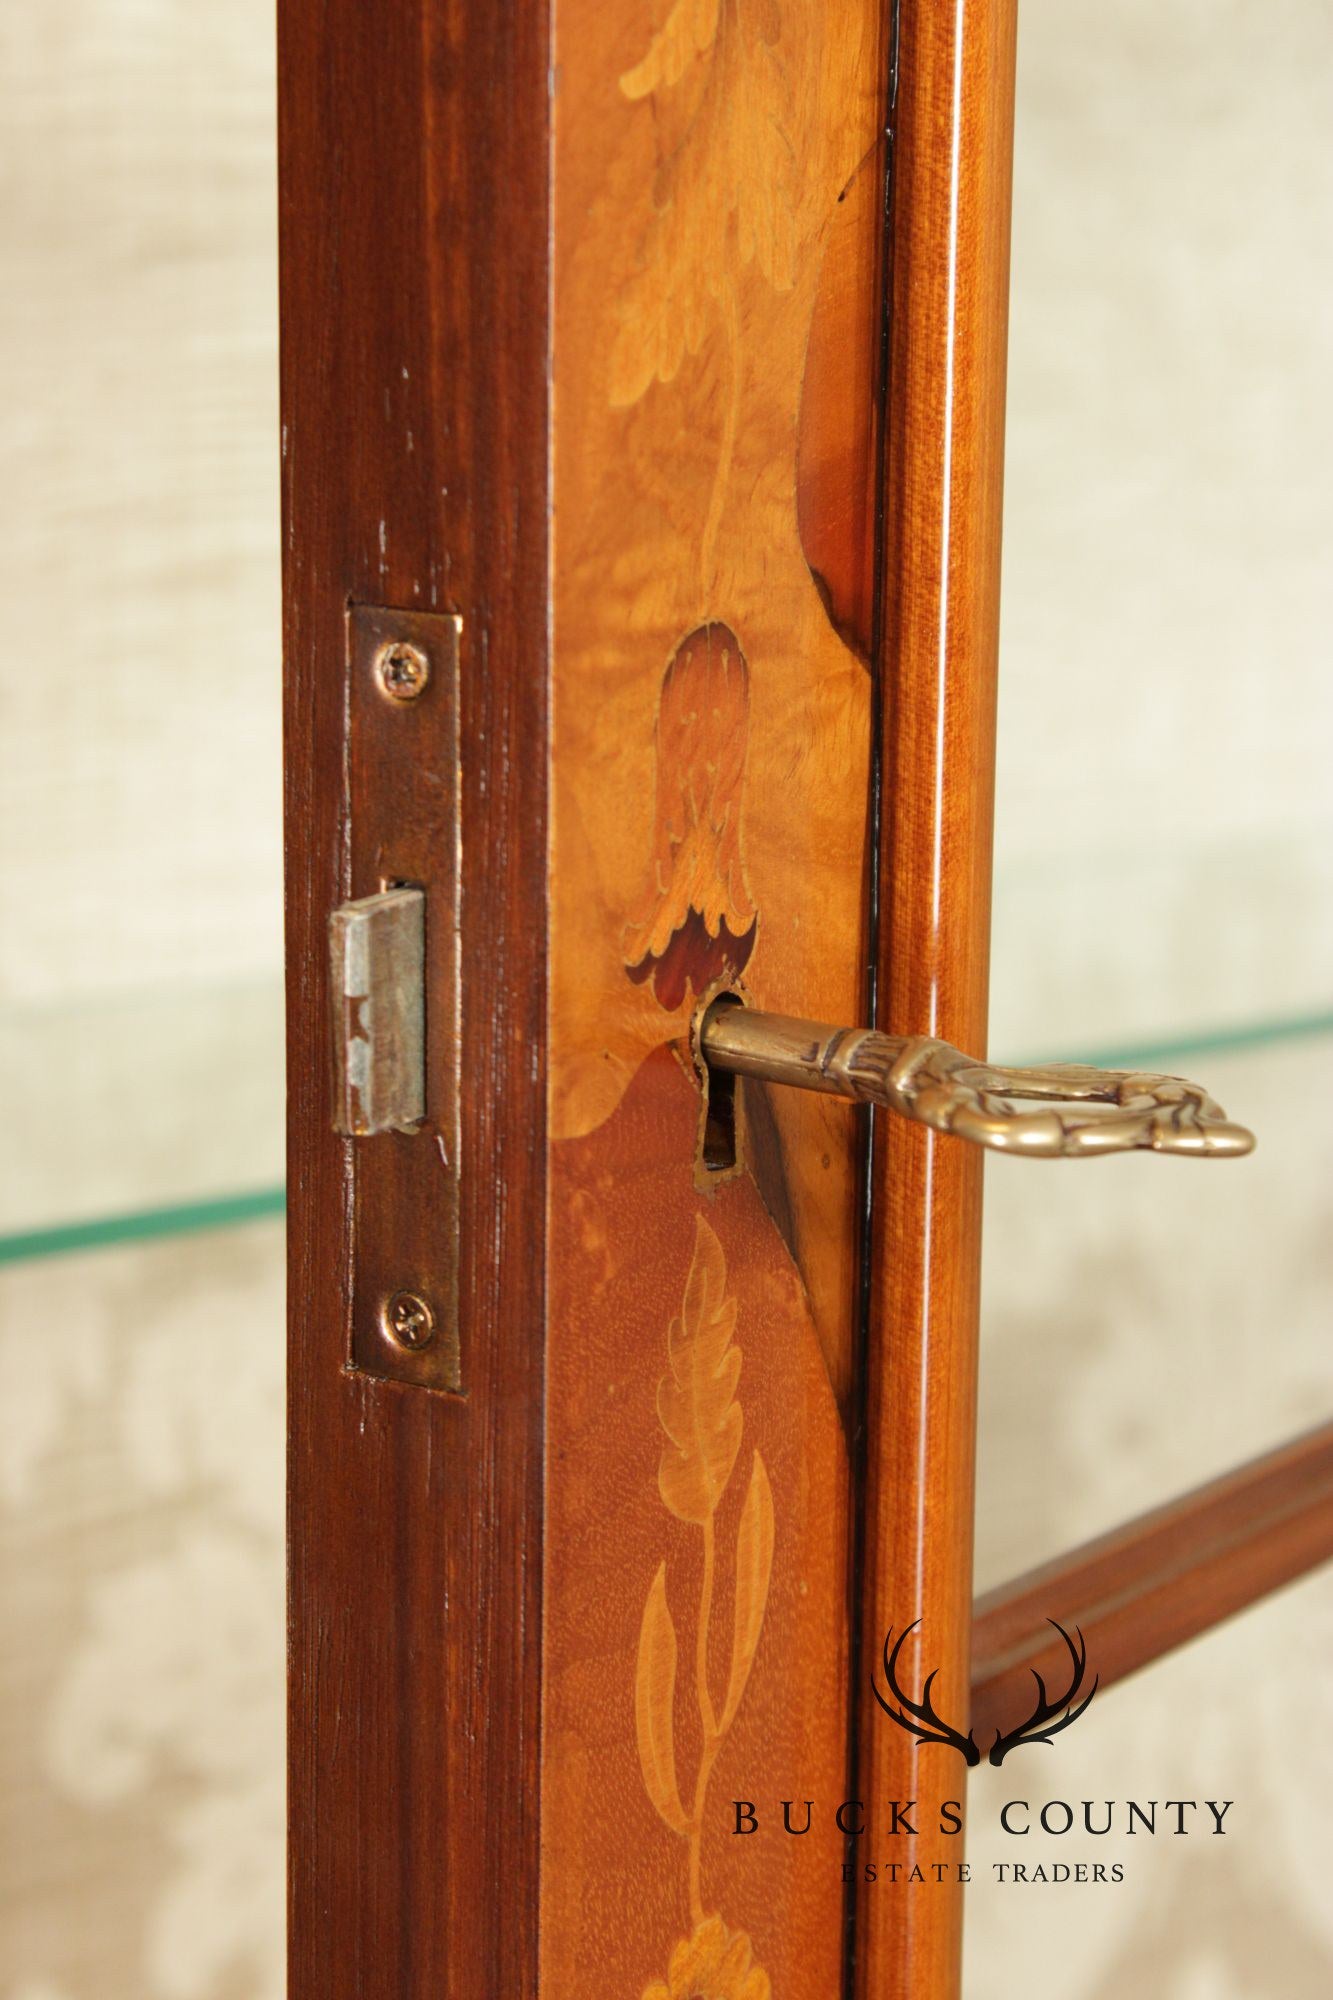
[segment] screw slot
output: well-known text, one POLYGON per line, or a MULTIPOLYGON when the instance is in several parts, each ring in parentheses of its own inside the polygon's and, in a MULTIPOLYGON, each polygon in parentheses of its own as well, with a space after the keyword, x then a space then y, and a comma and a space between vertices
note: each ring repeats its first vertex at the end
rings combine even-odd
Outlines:
POLYGON ((381 1323, 385 1334, 399 1346, 410 1351, 418 1351, 428 1346, 434 1338, 436 1329, 433 1311, 425 1299, 416 1293, 402 1289, 389 1297, 381 1309, 381 1323))
POLYGON ((374 670, 384 692, 397 702, 407 702, 417 699, 424 691, 430 679, 430 663, 427 655, 419 646, 404 640, 395 640, 381 644, 374 656, 374 670))

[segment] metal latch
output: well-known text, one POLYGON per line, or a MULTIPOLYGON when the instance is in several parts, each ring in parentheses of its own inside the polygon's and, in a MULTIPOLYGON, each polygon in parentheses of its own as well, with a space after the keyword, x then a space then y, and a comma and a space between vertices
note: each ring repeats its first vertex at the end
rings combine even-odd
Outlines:
POLYGON ((350 1365, 368 1375, 456 1395, 466 1391, 459 1322, 460 1092, 460 876, 462 833, 459 721, 460 620, 453 615, 353 604, 347 620, 347 893, 330 918, 334 1128, 347 1138, 351 1272, 350 1365))
POLYGON ((333 990, 343 1003, 335 1034, 335 1129, 348 1136, 415 1131, 425 1116, 424 993, 425 894, 419 887, 403 886, 345 903, 330 918, 333 990))

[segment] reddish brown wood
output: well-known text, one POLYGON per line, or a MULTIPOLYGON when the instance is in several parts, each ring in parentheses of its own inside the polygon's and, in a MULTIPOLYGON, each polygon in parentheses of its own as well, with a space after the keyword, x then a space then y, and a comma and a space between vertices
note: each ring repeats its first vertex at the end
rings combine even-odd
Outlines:
MULTIPOLYGON (((878 1025, 890 1033, 931 1033, 981 1053, 986 1033, 995 681, 997 644, 1014 51, 1014 0, 981 0, 965 9, 903 0, 893 168, 891 340, 887 422, 882 890, 878 1025)), ((962 1905, 957 1842, 938 1835, 940 1799, 959 1790, 956 1759, 918 1746, 877 1711, 867 1687, 887 1630, 922 1620, 901 1664, 912 1689, 935 1667, 943 1712, 965 1707, 969 1656, 981 1160, 976 1150, 893 1118, 879 1120, 874 1171, 875 1240, 869 1349, 859 1791, 866 1800, 920 1800, 920 1832, 910 1856, 925 1868, 944 1861, 955 1879, 925 1891, 874 1884, 858 1899, 855 1992, 866 2000, 944 2000, 958 1991, 962 1905)))
POLYGON ((1333 1423, 1321 1427, 978 1598, 974 1607, 972 1727, 984 1751, 998 1728, 1009 1729, 1031 1709, 1033 1668, 1043 1674, 1053 1692, 1068 1678, 1068 1655, 1047 1620, 1081 1628, 1088 1647, 1088 1686, 1095 1673, 1102 1690, 1333 1556, 1333 1423))
POLYGON ((543 1287, 545 873, 549 46, 546 10, 470 0, 283 0, 279 6, 290 1092, 290 1993, 293 2000, 480 2000, 535 1991, 543 1287), (349 890, 343 769, 344 619, 349 600, 462 614, 463 987, 487 1002, 464 1010, 460 1302, 467 1397, 449 1398, 349 1373, 347 1145, 330 1131, 326 917, 349 890))

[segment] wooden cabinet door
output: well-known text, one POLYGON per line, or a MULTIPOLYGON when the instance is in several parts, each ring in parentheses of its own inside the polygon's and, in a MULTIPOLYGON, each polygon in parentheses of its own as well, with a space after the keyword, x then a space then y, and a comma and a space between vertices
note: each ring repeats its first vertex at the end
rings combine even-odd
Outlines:
POLYGON ((880 0, 840 8, 726 3, 712 8, 572 5, 558 18, 554 128, 551 932, 541 1911, 542 1992, 576 1995, 592 1975, 617 1992, 837 1993, 843 1952, 842 1839, 827 1808, 845 1795, 850 1691, 850 1449, 858 1300, 859 1127, 847 1107, 801 1093, 747 1094, 734 1172, 708 1166, 687 1029, 699 1000, 728 986, 777 1011, 859 1019, 866 995, 875 426, 886 53, 880 0), (812 1797, 825 1809, 803 1839, 784 1835, 780 1801, 812 1797), (735 1833, 736 1799, 755 1804, 754 1833, 735 1833))
POLYGON ((648 2000, 948 1992, 957 1970, 958 1895, 946 1885, 919 1920, 855 1910, 837 1804, 930 1788, 909 1738, 858 1720, 853 1694, 888 1622, 924 1615, 959 1701, 966 1702, 978 1166, 931 1134, 905 1126, 877 1151, 874 1280, 861 1227, 871 1180, 863 1114, 830 1098, 747 1086, 731 1160, 710 1159, 688 1028, 702 1000, 725 988, 782 1013, 983 1041, 1011 51, 1009 5, 903 8, 877 0, 558 0, 553 9, 458 0, 282 0, 282 184, 291 1073, 291 1995, 297 2000, 627 1993, 648 2000), (426 1119, 416 1130, 338 1137, 331 1121, 329 913, 394 881, 421 879, 426 891, 426 1119), (380 720, 364 634, 391 630, 442 647, 426 699, 380 720), (391 1299, 422 1299, 449 1367, 393 1354, 391 1299), (897 223, 885 230, 895 143, 897 223))

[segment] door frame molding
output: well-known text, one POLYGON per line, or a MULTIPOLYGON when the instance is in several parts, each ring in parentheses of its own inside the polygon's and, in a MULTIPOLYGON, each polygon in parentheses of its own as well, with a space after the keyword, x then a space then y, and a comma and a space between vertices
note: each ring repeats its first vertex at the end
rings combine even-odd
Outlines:
MULTIPOLYGON (((884 496, 880 885, 876 1027, 892 1035, 932 1035, 984 1056, 986 1046, 1016 18, 1016 0, 901 0, 892 141, 889 349, 884 496)), ((857 2000, 946 1999, 960 1990, 963 1910, 962 1841, 944 1830, 938 1802, 965 1789, 953 1757, 877 1719, 870 1689, 887 1632, 921 1621, 903 1649, 905 1683, 917 1688, 937 1668, 942 1701, 966 1714, 969 1697, 976 1405, 983 1157, 981 1150, 881 1114, 873 1141, 864 1514, 860 1578, 859 1791, 864 1800, 920 1800, 921 1820, 910 1858, 925 1870, 944 1862, 948 1876, 917 1891, 859 1883, 852 1945, 857 2000)))
POLYGON ((279 0, 279 96, 289 1107, 289 1992, 292 1999, 486 2000, 536 1991, 543 1407, 548 589, 549 9, 467 0, 279 0), (459 1284, 463 1396, 380 1381, 350 1368, 349 1148, 404 1142, 335 1137, 331 1120, 327 918, 349 893, 345 613, 352 602, 461 615, 463 1021, 459 1284))

